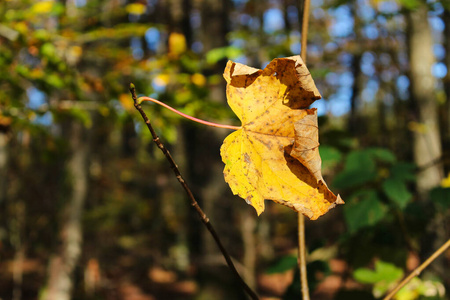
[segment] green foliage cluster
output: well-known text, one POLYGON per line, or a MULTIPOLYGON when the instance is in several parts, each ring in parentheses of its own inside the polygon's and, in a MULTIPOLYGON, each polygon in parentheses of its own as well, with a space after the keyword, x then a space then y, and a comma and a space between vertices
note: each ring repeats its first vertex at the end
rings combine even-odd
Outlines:
MULTIPOLYGON (((333 189, 339 191, 347 203, 341 208, 346 229, 337 242, 340 257, 345 257, 354 280, 372 289, 371 293, 354 294, 354 292, 344 291, 337 295, 337 299, 367 299, 380 298, 397 285, 405 275, 404 269, 410 256, 409 251, 419 251, 424 236, 428 234, 427 227, 442 215, 448 215, 450 188, 438 187, 429 192, 431 206, 415 201, 413 192, 417 169, 413 163, 399 161, 392 151, 382 148, 371 147, 360 149, 342 148, 342 144, 349 145, 354 144, 340 141, 335 147, 329 145, 319 147, 325 171, 337 170, 331 185, 333 189)), ((444 299, 442 279, 429 274, 424 279, 416 278, 400 290, 396 298, 401 300, 422 299, 444 299)), ((296 255, 286 255, 276 260, 265 270, 268 274, 283 273, 295 269, 296 278, 282 299, 297 299, 301 295, 296 255)), ((327 276, 333 274, 328 259, 317 259, 308 263, 308 280, 312 290, 327 276)), ((330 247, 323 245, 310 249, 311 257, 315 258, 315 251, 319 252, 330 247)))

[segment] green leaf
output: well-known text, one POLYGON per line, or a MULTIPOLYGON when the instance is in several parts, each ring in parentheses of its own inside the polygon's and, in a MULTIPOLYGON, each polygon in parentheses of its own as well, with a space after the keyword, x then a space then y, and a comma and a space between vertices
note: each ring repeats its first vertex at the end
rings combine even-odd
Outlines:
POLYGON ((62 3, 56 2, 53 5, 50 13, 54 16, 58 16, 62 15, 65 11, 65 7, 62 3))
POLYGON ((273 265, 269 267, 266 271, 266 273, 270 274, 277 273, 282 273, 292 269, 296 267, 297 265, 297 257, 292 255, 288 255, 282 257, 273 265))
POLYGON ((412 195, 408 190, 405 183, 399 179, 395 179, 389 178, 383 182, 382 187, 384 192, 390 200, 400 207, 402 209, 406 207, 406 206, 412 198, 412 195))
POLYGON ((449 208, 450 208, 450 188, 446 188, 438 187, 431 190, 430 195, 431 200, 439 207, 445 210, 449 208))
POLYGON ((243 51, 239 48, 231 46, 227 46, 227 47, 216 48, 209 51, 206 55, 206 60, 208 64, 214 64, 221 60, 226 58, 230 59, 234 59, 241 55, 243 51))
POLYGON ((365 150, 372 155, 375 159, 385 162, 390 163, 394 163, 396 162, 396 158, 395 156, 390 150, 382 148, 369 148, 365 150))
POLYGON ((64 82, 62 78, 58 75, 57 76, 56 72, 45 77, 45 81, 50 85, 56 88, 61 88, 64 86, 64 82))
POLYGON ((339 150, 333 147, 327 146, 320 146, 319 149, 320 156, 322 160, 322 167, 325 169, 334 167, 335 165, 341 161, 342 157, 342 155, 339 150))
POLYGON ((79 108, 72 108, 69 112, 71 116, 72 116, 78 120, 80 120, 86 128, 91 128, 92 126, 92 121, 90 113, 85 110, 83 110, 79 108))
POLYGON ((332 184, 333 188, 340 189, 346 189, 356 187, 364 184, 374 180, 377 176, 376 172, 369 170, 359 169, 361 170, 354 170, 344 171, 335 176, 334 180, 332 184))
POLYGON ((373 291, 375 296, 379 297, 388 291, 392 285, 403 277, 403 270, 390 263, 384 262, 379 260, 375 262, 375 271, 367 268, 360 268, 354 271, 353 275, 355 279, 359 282, 367 284, 374 284, 373 291))
POLYGON ((364 227, 375 225, 377 223, 385 216, 386 212, 386 208, 378 198, 376 191, 372 190, 365 190, 354 194, 347 202, 345 206, 343 207, 345 220, 349 231, 353 233, 364 227))
POLYGON ((391 282, 395 282, 403 277, 403 270, 390 263, 379 260, 375 262, 375 271, 367 268, 360 268, 354 271, 353 275, 355 279, 359 282, 367 284, 372 284, 377 283, 381 281, 391 282))
POLYGON ((50 39, 52 35, 49 31, 41 28, 42 29, 38 29, 33 32, 33 35, 36 39, 40 40, 45 41, 50 39))
POLYGON ((16 66, 15 71, 19 74, 25 77, 27 77, 29 74, 30 70, 24 65, 19 64, 19 65, 16 66))
POLYGON ((418 0, 399 0, 400 4, 407 9, 412 10, 414 10, 418 8, 421 4, 422 3, 418 0))
POLYGON ((44 43, 41 47, 40 51, 43 56, 49 57, 53 57, 56 53, 56 49, 54 45, 50 43, 44 43))
POLYGON ((366 183, 372 181, 377 177, 375 161, 369 151, 362 150, 358 150, 352 152, 347 156, 345 164, 344 170, 336 176, 333 182, 333 187, 340 189, 345 189, 355 187, 366 183))
POLYGON ((393 178, 403 181, 408 181, 413 182, 416 180, 415 171, 415 165, 411 163, 401 162, 399 162, 391 167, 390 172, 390 177, 393 178))
POLYGON ((223 59, 226 57, 226 52, 224 47, 220 48, 218 48, 210 50, 206 55, 206 60, 208 64, 214 64, 223 59))
POLYGON ((351 152, 346 159, 345 170, 365 170, 374 171, 376 166, 375 167, 375 162, 372 157, 370 151, 360 150, 359 150, 351 152))

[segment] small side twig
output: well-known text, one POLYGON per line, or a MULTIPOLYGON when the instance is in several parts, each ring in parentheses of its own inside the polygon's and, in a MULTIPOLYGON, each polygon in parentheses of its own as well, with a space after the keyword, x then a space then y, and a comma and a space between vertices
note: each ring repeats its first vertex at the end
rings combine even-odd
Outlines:
POLYGON ((413 278, 417 276, 432 262, 440 255, 446 250, 450 247, 450 239, 445 243, 436 251, 423 263, 413 271, 403 280, 382 300, 388 300, 390 299, 403 287, 413 278))
POLYGON ((130 90, 134 103, 135 108, 139 111, 153 138, 153 140, 157 146, 163 153, 168 161, 177 179, 184 189, 192 205, 198 214, 201 220, 211 234, 225 259, 229 268, 230 268, 232 272, 240 283, 244 290, 250 297, 250 298, 256 300, 260 298, 257 295, 244 281, 239 274, 232 261, 230 256, 224 247, 218 235, 206 215, 200 207, 189 187, 185 181, 178 167, 170 153, 164 145, 154 130, 149 119, 138 102, 134 84, 130 84, 130 90))

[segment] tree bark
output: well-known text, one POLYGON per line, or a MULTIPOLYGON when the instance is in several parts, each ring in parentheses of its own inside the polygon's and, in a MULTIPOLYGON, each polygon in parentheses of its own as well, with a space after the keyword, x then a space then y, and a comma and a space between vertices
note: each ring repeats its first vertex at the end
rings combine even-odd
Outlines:
POLYGON ((413 131, 414 143, 414 159, 420 171, 417 177, 417 188, 419 195, 422 200, 426 199, 430 189, 440 184, 443 177, 442 163, 440 161, 442 154, 439 125, 438 123, 437 104, 435 94, 435 79, 431 73, 431 69, 435 61, 432 49, 433 44, 430 26, 428 21, 428 13, 426 5, 422 5, 415 10, 411 10, 406 13, 408 23, 407 32, 408 51, 410 64, 410 89, 412 104, 412 113, 414 119, 410 127, 413 131))
POLYGON ((351 69, 354 81, 353 80, 352 95, 350 99, 351 105, 350 115, 349 117, 348 128, 350 132, 356 135, 361 132, 357 129, 361 128, 361 124, 359 124, 358 115, 358 110, 360 103, 360 92, 361 84, 360 86, 361 78, 361 70, 360 66, 362 55, 359 53, 353 55, 351 69))
POLYGON ((245 268, 245 272, 243 276, 246 282, 252 289, 256 289, 256 280, 255 276, 256 272, 256 262, 257 258, 256 241, 255 232, 256 226, 256 222, 255 215, 252 210, 246 209, 240 211, 240 225, 241 233, 243 244, 244 253, 242 261, 245 268))
POLYGON ((61 233, 61 247, 59 252, 51 259, 49 267, 49 276, 47 284, 47 289, 43 296, 44 300, 70 300, 73 287, 73 282, 72 277, 81 252, 82 238, 82 230, 81 222, 83 207, 87 195, 88 177, 87 163, 88 159, 88 145, 85 138, 86 131, 81 122, 76 121, 72 121, 70 125, 70 135, 69 133, 71 155, 67 167, 72 186, 71 187, 70 199, 66 208, 61 233))

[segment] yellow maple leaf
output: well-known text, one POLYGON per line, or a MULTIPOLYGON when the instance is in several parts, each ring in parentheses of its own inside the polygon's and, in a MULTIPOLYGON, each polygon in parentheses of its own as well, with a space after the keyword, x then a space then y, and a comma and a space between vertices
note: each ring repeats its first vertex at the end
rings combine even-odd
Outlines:
POLYGON ((221 155, 225 166, 224 173, 225 179, 233 192, 243 198, 256 209, 259 216, 264 209, 264 200, 269 199, 287 206, 315 220, 337 204, 343 204, 342 199, 331 192, 326 185, 320 172, 320 157, 318 151, 317 115, 315 109, 305 109, 314 101, 321 98, 308 70, 299 55, 291 57, 275 59, 263 70, 253 68, 229 61, 224 72, 224 76, 227 82, 227 96, 229 105, 242 122, 242 127, 228 136, 221 147, 221 155))

